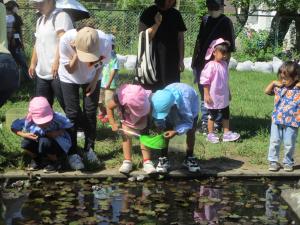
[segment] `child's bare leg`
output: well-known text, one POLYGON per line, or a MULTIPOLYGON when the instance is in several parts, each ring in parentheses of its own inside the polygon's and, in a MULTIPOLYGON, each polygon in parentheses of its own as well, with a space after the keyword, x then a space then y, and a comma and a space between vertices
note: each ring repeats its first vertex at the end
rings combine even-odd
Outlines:
POLYGON ((222 122, 224 131, 224 133, 226 133, 230 131, 229 126, 229 120, 225 120, 223 118, 222 122))
POLYGON ((189 158, 189 156, 193 156, 194 147, 195 143, 195 134, 196 128, 193 128, 187 132, 186 142, 187 146, 187 150, 186 154, 189 158))
POLYGON ((127 135, 123 134, 122 137, 123 140, 122 145, 123 153, 125 161, 126 160, 130 160, 131 162, 131 152, 132 142, 132 138, 127 135))
POLYGON ((210 119, 208 119, 208 131, 209 133, 213 133, 214 129, 214 121, 210 119))
POLYGON ((142 155, 144 161, 152 159, 151 158, 151 153, 149 149, 145 146, 142 144, 140 144, 142 155))

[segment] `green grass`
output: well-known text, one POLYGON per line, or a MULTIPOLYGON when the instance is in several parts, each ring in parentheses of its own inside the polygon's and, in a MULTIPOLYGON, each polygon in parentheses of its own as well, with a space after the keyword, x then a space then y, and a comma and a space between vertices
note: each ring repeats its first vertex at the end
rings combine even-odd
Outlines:
MULTIPOLYGON (((217 159, 222 160, 222 158, 238 158, 249 162, 254 165, 259 165, 266 164, 267 151, 269 142, 269 137, 270 117, 273 107, 273 97, 268 96, 263 93, 264 88, 270 81, 276 77, 274 74, 266 74, 251 72, 241 72, 231 71, 230 76, 230 83, 232 95, 232 99, 230 107, 231 117, 231 128, 241 134, 241 142, 232 143, 208 144, 202 135, 197 134, 195 151, 195 155, 201 159, 217 159)), ((23 108, 26 114, 28 101, 33 90, 33 85, 26 85, 13 96, 9 102, 0 109, 0 116, 3 123, 3 128, 0 132, 0 168, 17 167, 22 167, 22 151, 20 148, 20 138, 15 135, 9 130, 5 124, 5 113, 9 110, 16 108, 23 108)), ((97 140, 95 149, 101 159, 104 160, 107 168, 118 167, 123 160, 121 141, 118 135, 114 133, 108 128, 98 124, 97 136, 97 140)), ((138 141, 135 139, 133 150, 133 160, 135 168, 141 167, 141 154, 139 148, 138 141)), ((192 84, 193 78, 191 72, 185 72, 182 76, 182 82, 192 84)), ((124 75, 126 81, 130 81, 129 77, 124 75)), ((60 110, 56 102, 54 108, 60 110)), ((83 143, 79 141, 79 145, 82 147, 83 143)), ((196 85, 193 84, 196 90, 196 85)))

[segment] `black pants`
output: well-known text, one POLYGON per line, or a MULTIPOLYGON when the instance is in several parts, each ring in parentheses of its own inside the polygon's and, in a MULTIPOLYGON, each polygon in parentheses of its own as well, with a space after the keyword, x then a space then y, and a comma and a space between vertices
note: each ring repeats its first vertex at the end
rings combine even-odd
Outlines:
POLYGON ((54 139, 51 139, 46 137, 42 137, 37 140, 39 141, 35 141, 28 139, 23 139, 21 143, 21 147, 24 149, 29 151, 35 154, 40 155, 40 154, 44 156, 49 155, 53 155, 60 156, 65 154, 65 152, 63 150, 54 139))
POLYGON ((0 53, 0 80, 1 78, 0 87, 0 108, 14 92, 19 86, 19 75, 18 68, 13 58, 10 54, 2 53, 0 53))
POLYGON ((36 96, 42 96, 46 98, 51 106, 52 106, 54 101, 54 97, 56 97, 62 109, 65 111, 65 106, 61 88, 60 80, 58 78, 56 79, 49 80, 43 79, 37 76, 36 79, 36 96))
POLYGON ((62 91, 65 104, 65 112, 67 116, 74 125, 70 131, 72 142, 72 148, 68 154, 73 154, 77 152, 76 147, 77 149, 77 131, 78 127, 83 128, 85 135, 85 144, 84 148, 86 151, 90 148, 94 148, 94 145, 96 137, 96 117, 98 105, 99 95, 100 90, 99 87, 99 80, 94 91, 90 96, 86 96, 86 89, 89 84, 85 84, 79 85, 81 84, 67 83, 61 82, 62 91), (81 109, 80 102, 80 89, 82 89, 83 105, 83 109, 81 109))

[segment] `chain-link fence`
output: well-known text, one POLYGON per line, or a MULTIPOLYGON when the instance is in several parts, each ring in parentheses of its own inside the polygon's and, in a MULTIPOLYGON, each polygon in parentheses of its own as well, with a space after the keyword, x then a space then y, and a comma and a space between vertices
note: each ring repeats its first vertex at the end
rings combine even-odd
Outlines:
MULTIPOLYGON (((141 11, 115 10, 111 10, 89 9, 92 18, 86 20, 80 21, 77 25, 85 24, 102 30, 107 33, 113 33, 116 37, 116 47, 119 54, 137 54, 138 30, 138 22, 141 11)), ((195 42, 199 29, 200 23, 200 19, 196 14, 191 13, 181 12, 182 16, 187 28, 185 35, 185 56, 190 56, 192 55, 195 42)), ((34 9, 26 8, 20 9, 20 14, 24 20, 23 33, 26 50, 27 52, 31 51, 34 41, 34 34, 37 17, 34 9)), ((241 38, 246 35, 246 31, 253 30, 251 27, 255 30, 266 29, 270 29, 272 19, 273 15, 263 16, 265 15, 253 15, 248 18, 248 22, 251 22, 250 26, 241 33, 241 38)), ((263 35, 258 37, 257 44, 254 48, 261 49, 263 46, 262 41, 270 33, 266 30, 263 35)), ((276 28, 271 39, 274 39, 275 46, 278 39, 278 35, 280 31, 279 28, 276 28)), ((287 39, 287 43, 295 42, 295 36, 292 31, 287 39)), ((234 24, 237 31, 239 26, 235 23, 236 19, 235 16, 230 16, 234 24)), ((253 42, 253 38, 250 35, 248 40, 253 42)))

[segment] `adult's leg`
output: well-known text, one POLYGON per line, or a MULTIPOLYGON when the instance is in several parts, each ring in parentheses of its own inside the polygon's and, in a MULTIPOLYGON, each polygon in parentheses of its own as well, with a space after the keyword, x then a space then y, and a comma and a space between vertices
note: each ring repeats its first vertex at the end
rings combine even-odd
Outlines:
POLYGON ((80 123, 81 125, 82 110, 81 112, 80 104, 79 91, 80 85, 76 84, 68 83, 61 82, 61 84, 63 96, 65 103, 65 111, 66 115, 69 119, 74 125, 73 127, 69 129, 70 134, 72 142, 72 147, 69 152, 70 155, 78 153, 77 152, 77 130, 80 123))
POLYGON ((31 79, 28 73, 28 68, 26 60, 23 49, 21 48, 16 48, 14 52, 15 53, 12 53, 13 56, 16 62, 20 67, 21 71, 21 74, 27 82, 28 81, 31 79))
MULTIPOLYGON (((100 89, 96 88, 92 94, 90 96, 86 96, 86 89, 88 85, 89 84, 85 84, 84 86, 83 84, 83 111, 84 117, 83 117, 85 125, 86 125, 85 134, 85 148, 84 148, 87 152, 90 148, 94 149, 94 145, 96 137, 96 118, 99 96, 100 89)), ((97 87, 99 87, 99 81, 96 86, 97 87)))
POLYGON ((51 81, 51 85, 53 92, 59 103, 62 109, 65 111, 65 105, 63 96, 62 92, 61 83, 59 79, 60 78, 56 78, 51 81))
POLYGON ((51 85, 51 80, 49 80, 43 79, 37 76, 36 79, 36 96, 42 96, 46 98, 51 106, 53 105, 54 97, 53 91, 51 85))

